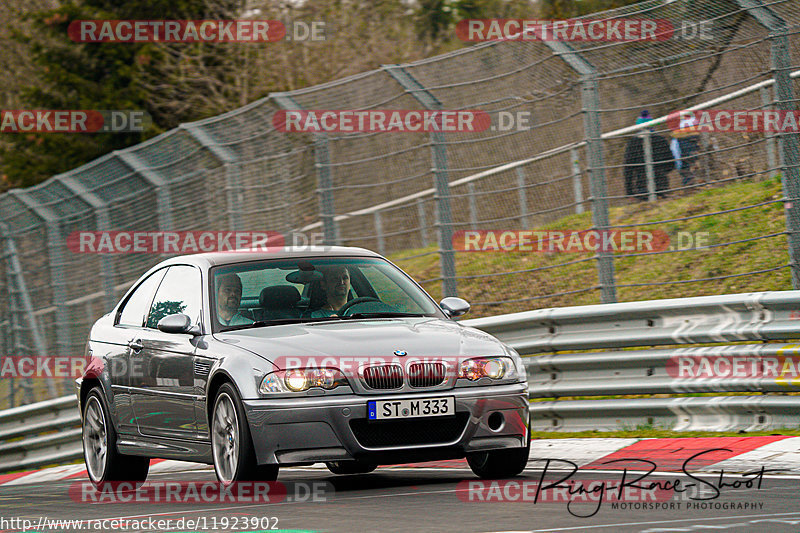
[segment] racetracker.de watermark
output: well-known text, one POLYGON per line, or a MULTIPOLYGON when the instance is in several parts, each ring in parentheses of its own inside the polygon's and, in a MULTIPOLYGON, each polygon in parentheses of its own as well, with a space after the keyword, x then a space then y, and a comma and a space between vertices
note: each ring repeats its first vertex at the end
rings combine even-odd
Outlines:
POLYGON ((34 355, 30 356, 4 356, 0 362, 0 379, 21 378, 41 378, 45 379, 78 378, 82 376, 90 361, 87 356, 45 356, 34 355))
POLYGON ((452 239, 453 249, 457 251, 476 252, 494 252, 581 253, 602 251, 637 252, 647 253, 674 250, 686 250, 708 246, 710 233, 706 232, 677 232, 673 240, 667 232, 660 230, 644 230, 622 229, 598 230, 460 230, 454 233, 452 239))
POLYGON ((491 117, 487 112, 479 110, 451 110, 353 109, 351 110, 279 110, 273 116, 272 123, 275 130, 282 132, 342 132, 347 133, 366 132, 480 132, 491 128, 491 117))
POLYGON ((526 19, 467 19, 459 21, 456 25, 456 36, 463 41, 473 42, 494 41, 551 41, 574 42, 624 42, 681 40, 679 41, 714 40, 714 20, 685 20, 618 18, 620 19, 572 19, 550 20, 526 19))
POLYGON ((323 246, 324 233, 303 233, 297 232, 286 234, 275 232, 235 231, 198 231, 73 231, 67 238, 67 248, 74 253, 121 254, 189 254, 211 252, 280 252, 288 247, 301 248, 323 246))
POLYGON ((166 504, 217 504, 221 503, 240 504, 263 504, 287 502, 300 503, 317 503, 326 502, 335 492, 333 485, 325 481, 302 482, 259 481, 255 482, 238 482, 225 486, 215 481, 170 481, 152 480, 143 485, 132 481, 108 482, 96 488, 88 480, 73 482, 69 487, 68 492, 72 502, 98 504, 109 503, 166 504))
POLYGON ((550 41, 573 42, 626 42, 679 40, 683 41, 704 40, 714 40, 714 21, 707 21, 630 18, 617 19, 572 19, 550 20, 528 19, 466 19, 458 22, 455 29, 458 39, 469 42, 502 41, 550 41))
POLYGON ((768 380, 785 385, 796 384, 800 383, 800 355, 795 354, 800 345, 790 345, 778 350, 778 354, 772 355, 763 354, 755 355, 713 355, 697 354, 675 355, 671 356, 666 365, 667 374, 671 377, 681 379, 751 379, 768 380), (795 352, 794 354, 786 355, 782 352, 795 352))
POLYGON ((507 480, 483 481, 471 480, 459 482, 456 489, 459 500, 466 502, 506 502, 541 503, 598 502, 662 502, 671 500, 674 494, 672 490, 655 483, 638 485, 617 480, 591 479, 577 479, 560 483, 533 481, 521 481, 507 480))
POLYGON ((15 110, 0 110, 0 133, 106 133, 143 132, 152 122, 150 114, 143 110, 48 110, 19 109, 15 110))
POLYGON ((82 43, 134 43, 157 42, 175 43, 220 42, 252 42, 259 43, 280 41, 286 34, 286 29, 282 22, 275 20, 75 20, 68 25, 68 35, 72 41, 82 43))
POLYGON ((707 132, 727 132, 731 133, 748 132, 800 133, 800 110, 750 110, 717 109, 713 110, 683 110, 669 114, 667 118, 667 126, 674 131, 684 130, 688 132, 702 133, 707 132))

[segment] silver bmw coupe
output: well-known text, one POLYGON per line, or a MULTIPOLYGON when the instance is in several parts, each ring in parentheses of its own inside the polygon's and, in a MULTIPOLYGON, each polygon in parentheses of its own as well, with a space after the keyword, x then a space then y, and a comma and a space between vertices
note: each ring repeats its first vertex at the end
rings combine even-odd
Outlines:
POLYGON ((526 375, 519 354, 490 335, 452 320, 470 310, 467 301, 445 297, 439 305, 411 278, 382 256, 360 248, 329 247, 282 250, 276 253, 242 251, 181 256, 165 260, 145 273, 129 290, 113 310, 94 324, 87 344, 88 368, 77 384, 82 417, 84 455, 90 480, 96 485, 117 481, 144 482, 151 458, 165 458, 213 464, 219 481, 225 485, 244 480, 275 480, 280 467, 324 462, 334 474, 368 473, 380 465, 466 457, 474 474, 487 479, 520 475, 527 462, 530 444, 526 375))

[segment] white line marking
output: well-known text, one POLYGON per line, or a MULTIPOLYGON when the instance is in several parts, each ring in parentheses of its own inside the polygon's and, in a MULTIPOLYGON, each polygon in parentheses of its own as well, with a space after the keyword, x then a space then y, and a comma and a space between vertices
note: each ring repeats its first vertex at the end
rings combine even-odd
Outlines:
MULTIPOLYGON (((594 525, 570 527, 559 527, 557 531, 605 528, 610 528, 624 526, 634 526, 654 524, 660 524, 720 520, 738 519, 745 518, 755 518, 800 515, 800 512, 793 512, 789 513, 777 513, 753 515, 740 515, 720 517, 700 518, 692 518, 673 520, 639 522, 617 523, 611 523, 598 525, 594 525)), ((548 533, 554 530, 550 528, 548 529, 532 530, 531 533, 548 533)))

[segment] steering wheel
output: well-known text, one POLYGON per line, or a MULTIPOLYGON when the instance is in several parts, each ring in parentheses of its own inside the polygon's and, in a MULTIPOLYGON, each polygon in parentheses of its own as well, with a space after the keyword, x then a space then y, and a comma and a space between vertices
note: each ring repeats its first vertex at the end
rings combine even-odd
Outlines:
POLYGON ((358 297, 354 299, 349 301, 340 308, 337 312, 340 316, 344 316, 345 312, 355 305, 362 303, 369 302, 375 302, 384 303, 378 298, 366 296, 364 297, 358 297))

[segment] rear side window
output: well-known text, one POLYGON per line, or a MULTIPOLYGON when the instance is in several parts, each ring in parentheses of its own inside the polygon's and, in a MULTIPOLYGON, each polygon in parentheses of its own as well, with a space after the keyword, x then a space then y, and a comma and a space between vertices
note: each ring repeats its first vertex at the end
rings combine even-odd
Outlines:
POLYGON ((169 268, 155 295, 146 324, 147 328, 156 328, 158 323, 163 317, 177 313, 182 313, 189 316, 193 324, 200 323, 202 289, 200 271, 194 267, 182 265, 177 265, 169 268))
POLYGON ((154 294, 166 272, 167 269, 162 269, 155 272, 145 279, 134 291, 124 305, 119 315, 119 319, 118 324, 125 326, 142 327, 149 311, 153 300, 154 294))

